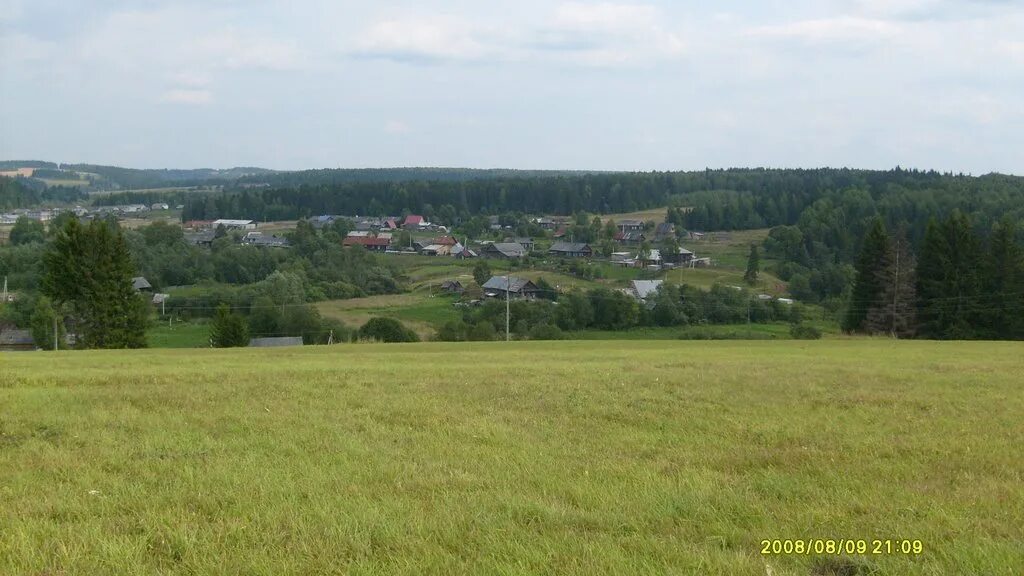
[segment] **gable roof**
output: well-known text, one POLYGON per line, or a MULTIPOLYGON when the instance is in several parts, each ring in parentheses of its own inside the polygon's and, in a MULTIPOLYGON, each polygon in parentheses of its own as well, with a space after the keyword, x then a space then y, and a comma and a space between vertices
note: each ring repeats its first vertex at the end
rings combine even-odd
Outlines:
POLYGON ((634 280, 632 283, 632 289, 639 299, 645 299, 655 294, 664 281, 661 280, 634 280))
POLYGON ((421 224, 424 220, 423 216, 410 214, 404 220, 403 225, 417 224, 421 224))
POLYGON ((494 243, 490 245, 491 249, 497 251, 506 256, 513 257, 520 257, 525 255, 526 249, 521 244, 512 242, 513 243, 503 242, 501 243, 494 243))
POLYGON ((551 247, 549 251, 552 252, 579 253, 588 251, 590 248, 588 244, 584 243, 560 242, 555 242, 551 247))
POLYGON ((644 233, 640 231, 630 231, 628 232, 618 232, 614 237, 615 240, 620 241, 641 241, 647 238, 644 233))
POLYGON ((133 277, 132 280, 133 288, 138 291, 139 290, 152 289, 152 286, 145 277, 133 277))
POLYGON ((481 287, 486 290, 500 290, 505 292, 506 288, 509 292, 516 293, 520 292, 527 288, 537 290, 536 285, 529 280, 512 276, 493 276, 481 287))
POLYGON ((342 243, 343 246, 352 246, 357 245, 371 247, 369 246, 377 247, 390 245, 390 239, 365 236, 347 236, 342 243))

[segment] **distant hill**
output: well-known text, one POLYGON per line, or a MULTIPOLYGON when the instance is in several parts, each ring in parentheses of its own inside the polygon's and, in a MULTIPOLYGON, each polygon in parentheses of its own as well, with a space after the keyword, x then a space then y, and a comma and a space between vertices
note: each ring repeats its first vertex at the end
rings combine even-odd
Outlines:
POLYGON ((413 167, 395 168, 347 169, 320 169, 286 172, 277 172, 248 176, 238 179, 240 184, 267 184, 273 187, 292 187, 304 184, 315 185, 329 185, 360 182, 408 182, 415 181, 458 182, 481 180, 548 177, 604 173, 608 172, 594 171, 486 169, 413 167))
POLYGON ((62 164, 61 170, 97 175, 112 185, 108 188, 129 190, 136 189, 158 188, 172 186, 189 186, 229 182, 248 176, 272 174, 271 170, 255 167, 238 167, 227 169, 136 169, 86 164, 62 164))
POLYGON ((53 162, 30 160, 9 160, 7 161, 0 161, 0 171, 14 170, 20 168, 49 168, 54 169, 58 168, 58 164, 53 162))
POLYGON ((278 188, 290 188, 305 185, 332 185, 352 183, 411 182, 415 181, 438 182, 455 182, 523 178, 537 178, 607 173, 599 171, 485 169, 412 167, 352 169, 316 169, 297 171, 278 171, 256 167, 237 167, 225 169, 138 169, 88 164, 60 164, 46 161, 28 160, 24 161, 0 161, 0 172, 8 172, 7 176, 16 176, 15 172, 21 169, 20 177, 27 186, 49 186, 60 185, 79 188, 84 192, 143 190, 176 187, 211 186, 239 187, 268 186, 278 188))

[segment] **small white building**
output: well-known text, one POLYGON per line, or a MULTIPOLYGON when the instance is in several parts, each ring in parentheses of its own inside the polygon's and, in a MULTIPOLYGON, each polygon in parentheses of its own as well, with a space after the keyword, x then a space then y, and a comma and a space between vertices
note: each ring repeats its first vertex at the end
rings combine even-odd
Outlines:
POLYGON ((211 224, 214 229, 222 225, 228 229, 232 229, 249 230, 254 229, 258 226, 254 221, 250 220, 226 219, 218 219, 211 224))

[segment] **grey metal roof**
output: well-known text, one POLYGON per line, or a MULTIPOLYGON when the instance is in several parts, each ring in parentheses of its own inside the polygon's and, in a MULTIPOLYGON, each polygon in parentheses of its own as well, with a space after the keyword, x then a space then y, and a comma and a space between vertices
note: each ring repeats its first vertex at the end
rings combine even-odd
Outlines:
POLYGON ((514 293, 520 292, 526 285, 531 283, 530 280, 511 276, 493 276, 481 287, 486 290, 507 290, 514 293))
POLYGON ((645 299, 655 294, 664 281, 660 280, 634 280, 632 283, 632 287, 638 298, 645 299))
POLYGON ((303 346, 303 341, 302 337, 264 337, 262 338, 254 338, 250 340, 249 347, 275 347, 298 346, 303 346))
POLYGON ((152 289, 152 285, 145 278, 140 276, 141 277, 135 277, 132 279, 133 287, 136 290, 152 289))
POLYGON ((0 345, 10 346, 23 345, 34 345, 34 340, 30 331, 26 330, 12 329, 8 330, 0 331, 0 345))
POLYGON ((585 252, 589 245, 585 243, 557 242, 551 246, 549 251, 554 252, 565 252, 572 253, 585 252))
POLYGON ((513 243, 504 242, 500 243, 496 243, 492 244, 493 248, 498 251, 507 256, 519 257, 526 254, 526 249, 521 244, 512 242, 513 243))

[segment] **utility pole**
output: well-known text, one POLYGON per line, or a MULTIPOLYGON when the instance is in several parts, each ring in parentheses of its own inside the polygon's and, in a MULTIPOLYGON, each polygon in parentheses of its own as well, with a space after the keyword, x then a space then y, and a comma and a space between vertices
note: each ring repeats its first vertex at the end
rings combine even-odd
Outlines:
POLYGON ((506 275, 506 342, 510 341, 510 277, 508 273, 506 275))
POLYGON ((58 320, 56 310, 54 310, 53 324, 54 342, 54 351, 58 350, 59 341, 58 320))
POLYGON ((3 296, 2 303, 6 304, 8 301, 8 278, 5 274, 4 281, 3 292, 3 296))

